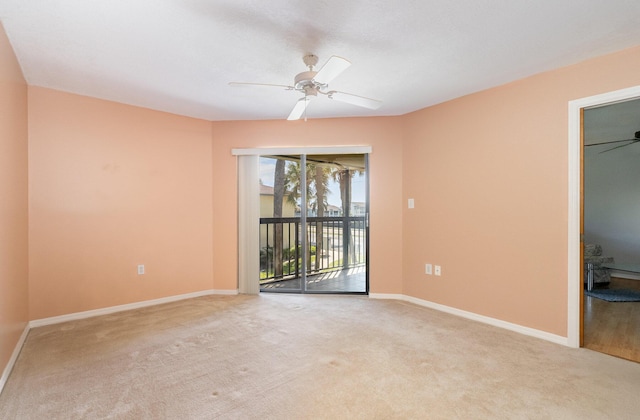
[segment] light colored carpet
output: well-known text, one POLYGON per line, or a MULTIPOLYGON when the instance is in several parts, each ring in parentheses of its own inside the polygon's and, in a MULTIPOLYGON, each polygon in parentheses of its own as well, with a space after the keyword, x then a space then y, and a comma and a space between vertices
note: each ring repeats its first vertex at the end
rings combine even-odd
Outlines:
POLYGON ((391 418, 470 419, 478 418, 633 419, 640 417, 640 365, 583 349, 572 349, 398 301, 379 301, 360 296, 273 295, 251 296, 212 296, 33 329, 0 398, 0 416, 4 419, 76 419, 80 418, 157 419, 271 418, 275 419, 336 418, 387 419, 391 418))

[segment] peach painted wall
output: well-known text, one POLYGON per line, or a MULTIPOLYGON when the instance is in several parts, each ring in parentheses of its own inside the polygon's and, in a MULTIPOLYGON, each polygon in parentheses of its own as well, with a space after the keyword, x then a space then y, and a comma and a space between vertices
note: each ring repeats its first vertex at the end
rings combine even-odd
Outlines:
POLYGON ((29 319, 41 318, 203 290, 237 290, 237 173, 232 148, 371 145, 371 241, 370 276, 372 293, 400 293, 556 334, 566 336, 567 312, 567 101, 640 84, 640 49, 636 48, 522 80, 400 117, 311 120, 307 122, 267 121, 208 122, 35 87, 29 87, 29 242, 29 319), (428 262, 443 266, 443 277, 424 276, 424 264, 428 262), (147 275, 136 276, 136 264, 146 264, 147 275), (415 198, 416 209, 406 210, 406 198, 415 198))
POLYGON ((445 103, 404 116, 407 134, 403 152, 404 174, 404 198, 415 197, 415 210, 404 210, 404 293, 422 299, 563 336, 567 335, 568 127, 568 101, 633 86, 640 85, 640 47, 539 75, 445 103), (443 277, 425 276, 423 265, 428 262, 442 266, 443 277))
POLYGON ((236 157, 230 153, 233 148, 371 145, 373 151, 370 157, 370 289, 372 293, 402 293, 401 270, 402 248, 402 132, 399 118, 346 118, 300 121, 253 121, 213 122, 214 215, 214 281, 216 289, 237 289, 237 178, 236 157))
POLYGON ((3 371, 28 321, 28 210, 27 117, 27 85, 3 27, 0 22, 0 375, 3 371))
POLYGON ((36 87, 29 88, 30 265, 30 319, 37 319, 211 289, 213 285, 212 272, 212 211, 211 122, 204 121, 36 87), (145 264, 146 274, 139 276, 136 271, 137 264, 145 264))

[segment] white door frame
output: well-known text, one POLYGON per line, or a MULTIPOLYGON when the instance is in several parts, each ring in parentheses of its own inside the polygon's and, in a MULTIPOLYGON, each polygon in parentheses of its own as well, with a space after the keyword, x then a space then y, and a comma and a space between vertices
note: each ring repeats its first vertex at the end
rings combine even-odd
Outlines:
POLYGON ((581 147, 581 109, 640 98, 640 86, 637 86, 575 100, 569 102, 568 115, 569 119, 568 130, 568 278, 567 345, 576 348, 580 346, 580 295, 583 287, 580 283, 580 227, 581 216, 580 207, 581 147))

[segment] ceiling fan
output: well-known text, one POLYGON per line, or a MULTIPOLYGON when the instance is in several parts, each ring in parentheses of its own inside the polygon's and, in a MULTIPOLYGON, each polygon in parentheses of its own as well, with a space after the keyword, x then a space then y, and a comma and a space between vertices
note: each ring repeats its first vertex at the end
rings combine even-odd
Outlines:
POLYGON ((604 150, 598 153, 604 153, 616 149, 625 147, 640 142, 640 131, 636 131, 633 138, 629 139, 609 141, 589 144, 584 146, 586 147, 602 145, 618 143, 628 143, 620 145, 604 150))
POLYGON ((298 100, 287 118, 289 120, 297 120, 301 118, 305 111, 311 99, 318 96, 319 94, 338 101, 354 105, 371 109, 376 109, 383 105, 381 101, 361 96, 329 89, 329 83, 351 65, 349 61, 341 57, 335 56, 330 57, 326 63, 317 71, 314 71, 314 67, 318 62, 318 57, 312 54, 308 54, 303 57, 304 64, 308 67, 308 71, 301 72, 295 76, 293 85, 286 85, 255 83, 229 82, 230 86, 261 86, 281 88, 302 93, 304 96, 298 100))

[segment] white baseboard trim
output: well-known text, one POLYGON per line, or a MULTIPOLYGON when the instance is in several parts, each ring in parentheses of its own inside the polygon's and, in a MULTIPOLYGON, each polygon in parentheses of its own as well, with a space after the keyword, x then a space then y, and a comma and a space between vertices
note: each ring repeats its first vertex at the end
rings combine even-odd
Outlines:
POLYGON ((399 294, 393 294, 373 293, 369 293, 369 298, 376 299, 390 299, 401 300, 405 300, 405 295, 399 294))
POLYGON ((29 328, 33 328, 65 322, 93 317, 152 306, 167 303, 204 296, 213 295, 236 295, 238 290, 220 290, 210 289, 196 292, 172 296, 156 299, 120 305, 104 308, 74 313, 29 321, 29 328))
POLYGON ((28 322, 25 326, 23 331, 5 368, 0 379, 0 395, 4 387, 19 355, 25 342, 27 336, 30 329, 28 322))
POLYGON ((543 331, 531 328, 489 317, 428 301, 410 296, 399 294, 370 294, 369 297, 376 299, 395 299, 404 301, 464 318, 486 324, 501 328, 566 346, 569 346, 568 338, 560 336, 543 331))
POLYGON ((210 294, 217 295, 238 295, 239 293, 238 289, 228 289, 230 290, 224 289, 213 289, 210 294))
POLYGON ((401 300, 405 300, 406 296, 398 293, 369 293, 369 298, 374 299, 390 299, 401 300))

